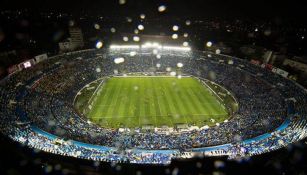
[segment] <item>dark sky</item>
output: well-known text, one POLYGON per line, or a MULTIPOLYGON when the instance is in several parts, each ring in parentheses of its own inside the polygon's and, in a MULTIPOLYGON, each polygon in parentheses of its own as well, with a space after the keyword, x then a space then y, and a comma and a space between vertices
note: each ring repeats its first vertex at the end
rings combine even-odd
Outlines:
POLYGON ((26 0, 22 1, 18 0, 1 0, 0 9, 16 9, 25 8, 37 11, 43 10, 60 11, 78 13, 83 12, 106 15, 121 15, 147 13, 147 14, 156 13, 158 6, 163 4, 167 6, 167 14, 178 16, 242 16, 259 17, 287 17, 300 19, 304 19, 305 13, 307 6, 304 0, 279 0, 281 1, 273 0, 126 0, 125 5, 120 5, 118 0, 26 0))

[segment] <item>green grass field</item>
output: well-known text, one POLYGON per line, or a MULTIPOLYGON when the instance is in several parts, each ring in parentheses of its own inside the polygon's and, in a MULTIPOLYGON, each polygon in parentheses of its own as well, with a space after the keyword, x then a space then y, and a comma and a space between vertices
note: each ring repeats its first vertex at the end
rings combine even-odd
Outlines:
POLYGON ((162 126, 163 125, 173 126, 176 124, 194 124, 199 126, 208 125, 213 125, 217 122, 222 122, 229 117, 225 108, 219 103, 217 98, 214 94, 210 93, 210 89, 208 88, 196 79, 191 77, 184 77, 180 79, 173 77, 113 77, 108 79, 96 91, 97 93, 90 93, 94 97, 87 96, 87 98, 94 98, 92 108, 85 115, 92 121, 104 127, 110 127, 114 128, 123 127, 140 127, 144 125, 162 126), (212 123, 211 118, 216 121, 212 123))

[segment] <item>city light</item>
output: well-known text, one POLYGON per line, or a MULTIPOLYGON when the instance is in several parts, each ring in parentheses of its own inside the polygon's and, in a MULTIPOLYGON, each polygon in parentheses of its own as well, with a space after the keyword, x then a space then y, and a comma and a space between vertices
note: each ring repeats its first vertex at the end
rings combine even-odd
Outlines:
POLYGON ((138 45, 112 45, 111 44, 110 49, 138 49, 141 47, 138 45))
POLYGON ((145 48, 156 48, 161 49, 162 47, 159 43, 155 43, 147 42, 140 47, 145 48))
MULTIPOLYGON (((155 50, 159 49, 168 50, 185 51, 191 51, 191 49, 190 47, 180 46, 173 46, 165 45, 163 46, 158 43, 146 42, 148 43, 146 43, 142 45, 110 45, 110 49, 142 49, 146 49, 151 48, 155 50)), ((158 57, 161 58, 161 55, 156 56, 158 57)), ((157 51, 155 51, 155 54, 157 54, 157 51)))
POLYGON ((189 47, 185 47, 171 46, 163 46, 162 48, 165 50, 172 50, 185 51, 189 51, 192 49, 189 47))

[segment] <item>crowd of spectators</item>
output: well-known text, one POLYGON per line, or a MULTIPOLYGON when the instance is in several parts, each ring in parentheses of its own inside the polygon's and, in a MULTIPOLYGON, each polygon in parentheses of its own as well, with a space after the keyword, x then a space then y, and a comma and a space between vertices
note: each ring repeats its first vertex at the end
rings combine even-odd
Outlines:
POLYGON ((232 156, 236 155, 257 154, 272 150, 300 139, 306 135, 307 91, 295 83, 258 66, 252 65, 249 62, 228 56, 198 51, 179 51, 169 50, 135 49, 103 50, 91 50, 69 53, 53 57, 28 69, 12 74, 0 82, 0 117, 0 130, 17 141, 38 149, 59 154, 96 160, 114 161, 119 162, 126 161, 134 163, 169 163, 172 158, 179 157, 186 152, 192 152, 196 148, 204 148, 226 144, 230 144, 227 148, 216 149, 217 153, 204 149, 204 152, 210 155, 217 155, 224 154, 232 156), (177 63, 181 63, 184 65, 179 72, 210 80, 224 87, 234 95, 239 105, 238 111, 233 114, 228 122, 221 123, 213 127, 170 134, 157 133, 152 130, 144 130, 140 132, 139 128, 134 128, 139 132, 121 132, 117 129, 103 128, 87 121, 84 116, 76 111, 73 104, 76 94, 86 85, 102 77, 107 77, 116 74, 124 74, 134 72, 144 72, 150 74, 162 72, 178 71, 177 63), (271 133, 269 137, 252 143, 244 143, 244 141, 267 133, 271 133), (107 147, 107 150, 96 148, 92 148, 78 144, 80 142, 107 147), (281 131, 275 129, 283 124, 286 120, 290 120, 290 125, 281 131), (114 58, 124 57, 124 62, 120 64, 114 63, 114 58), (56 139, 44 134, 45 131, 56 136, 56 139), (56 142, 59 138, 63 140, 63 143, 56 142), (150 150, 160 150, 160 152, 150 152, 150 150), (39 133, 32 128, 39 128, 39 133), (170 150, 172 152, 162 152, 170 150))

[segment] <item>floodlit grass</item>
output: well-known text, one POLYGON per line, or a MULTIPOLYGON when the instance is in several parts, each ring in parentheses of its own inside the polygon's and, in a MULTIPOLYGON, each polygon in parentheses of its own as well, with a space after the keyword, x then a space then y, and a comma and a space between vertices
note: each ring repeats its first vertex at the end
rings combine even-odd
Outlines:
POLYGON ((101 86, 98 88, 102 88, 99 93, 92 93, 91 96, 87 95, 83 98, 91 98, 92 94, 94 98, 92 109, 87 112, 87 117, 92 121, 104 127, 110 127, 114 128, 125 127, 140 127, 144 125, 162 126, 163 125, 173 126, 177 124, 194 124, 199 126, 208 125, 213 125, 217 122, 221 122, 228 118, 227 110, 219 103, 217 98, 214 94, 210 93, 210 89, 205 86, 197 79, 190 77, 183 77, 179 79, 175 77, 149 77, 113 77, 109 79, 101 86), (213 123, 211 119, 215 119, 213 123))

